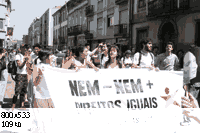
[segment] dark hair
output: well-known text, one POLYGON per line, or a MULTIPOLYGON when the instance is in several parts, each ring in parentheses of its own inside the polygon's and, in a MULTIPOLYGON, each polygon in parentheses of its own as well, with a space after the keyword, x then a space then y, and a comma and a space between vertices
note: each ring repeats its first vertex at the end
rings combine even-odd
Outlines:
POLYGON ((167 48, 168 45, 172 45, 173 48, 173 42, 168 42, 166 46, 167 48))
POLYGON ((27 44, 25 44, 24 47, 25 49, 29 49, 31 47, 27 44))
POLYGON ((41 61, 42 61, 46 60, 49 56, 50 54, 51 56, 51 53, 47 51, 39 51, 38 56, 41 61))
POLYGON ((189 51, 192 52, 192 48, 193 49, 197 46, 195 42, 194 44, 191 44, 189 48, 189 51))
POLYGON ((90 46, 90 44, 88 43, 86 43, 85 46, 90 46))
POLYGON ((2 48, 0 48, 0 53, 1 55, 4 51, 4 49, 2 48))
POLYGON ((118 66, 121 67, 122 63, 121 65, 120 61, 119 48, 115 45, 111 45, 109 49, 108 50, 108 55, 109 59, 108 60, 105 64, 105 68, 109 67, 107 66, 110 65, 111 61, 110 52, 112 48, 116 48, 117 52, 117 57, 116 58, 118 66))
POLYGON ((69 50, 69 52, 72 52, 72 50, 70 49, 66 49, 65 53, 64 51, 65 55, 65 59, 67 56, 67 51, 69 50))
POLYGON ((85 47, 84 46, 80 46, 78 49, 78 51, 82 53, 84 51, 85 47))
POLYGON ((178 57, 178 53, 181 52, 184 54, 184 52, 181 48, 180 50, 178 50, 176 54, 177 54, 178 57))
POLYGON ((158 46, 154 46, 152 49, 152 51, 155 49, 159 49, 159 47, 158 46))
POLYGON ((37 48, 41 49, 41 46, 38 44, 36 44, 33 46, 33 50, 35 47, 39 47, 37 48))
POLYGON ((142 50, 143 48, 143 44, 146 45, 148 45, 146 44, 152 41, 151 39, 142 39, 139 44, 138 48, 137 49, 138 52, 142 50))

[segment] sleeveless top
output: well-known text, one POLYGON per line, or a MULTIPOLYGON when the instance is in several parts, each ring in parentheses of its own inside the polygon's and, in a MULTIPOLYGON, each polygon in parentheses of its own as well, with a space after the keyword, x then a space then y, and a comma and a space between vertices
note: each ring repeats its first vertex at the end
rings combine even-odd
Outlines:
MULTIPOLYGON (((45 78, 42 74, 42 77, 40 83, 36 86, 34 90, 35 94, 35 98, 40 99, 49 99, 50 97, 49 91, 45 80, 45 78)), ((42 64, 38 64, 37 67, 37 71, 40 71, 38 69, 44 70, 46 66, 47 67, 52 67, 48 64, 40 63, 42 64)))
POLYGON ((113 68, 111 68, 110 64, 107 69, 119 69, 119 66, 117 65, 113 68))

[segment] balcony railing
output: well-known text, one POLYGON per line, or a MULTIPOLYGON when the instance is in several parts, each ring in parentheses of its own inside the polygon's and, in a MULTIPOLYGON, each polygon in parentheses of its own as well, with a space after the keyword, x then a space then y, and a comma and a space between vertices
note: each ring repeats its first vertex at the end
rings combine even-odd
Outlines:
POLYGON ((179 9, 182 10, 186 10, 190 8, 190 0, 179 0, 179 9))
POLYGON ((73 36, 71 35, 77 36, 75 35, 83 34, 85 30, 83 26, 81 25, 78 25, 68 28, 68 36, 73 36))
POLYGON ((115 4, 118 5, 122 3, 128 3, 128 0, 115 0, 115 4))
POLYGON ((90 5, 86 7, 86 16, 94 15, 94 5, 90 5))
POLYGON ((153 17, 166 15, 170 15, 174 13, 177 13, 178 10, 186 10, 190 8, 189 4, 189 0, 178 0, 180 1, 176 0, 156 0, 148 2, 148 16, 153 17), (178 7, 179 4, 179 9, 178 7))
POLYGON ((128 24, 118 24, 120 25, 115 25, 114 30, 114 36, 117 36, 128 37, 128 27, 127 29, 128 24))

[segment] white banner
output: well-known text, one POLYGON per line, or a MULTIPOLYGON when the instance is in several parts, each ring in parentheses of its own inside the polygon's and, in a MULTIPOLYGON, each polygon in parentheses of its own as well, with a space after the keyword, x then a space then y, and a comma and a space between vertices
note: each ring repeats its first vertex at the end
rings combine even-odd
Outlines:
MULTIPOLYGON (((173 109, 170 111, 165 109, 167 102, 160 96, 167 96, 165 89, 169 88, 169 95, 174 95, 173 100, 181 105, 181 95, 184 96, 183 87, 183 78, 180 72, 173 73, 160 71, 161 72, 150 71, 143 69, 123 69, 118 70, 112 69, 102 69, 97 72, 93 70, 87 69, 80 70, 79 72, 57 68, 44 68, 44 75, 50 94, 55 106, 56 110, 64 108, 66 113, 64 114, 63 118, 70 119, 70 121, 66 120, 65 124, 68 123, 72 129, 80 130, 89 125, 94 128, 98 128, 98 125, 105 126, 98 131, 104 131, 108 132, 108 130, 112 131, 113 127, 117 131, 127 129, 127 131, 132 132, 131 125, 139 123, 143 125, 149 126, 153 124, 161 124, 160 121, 162 121, 162 125, 180 126, 181 113, 181 109, 173 105, 173 101, 166 107, 173 109), (75 125, 82 127, 77 129, 75 125), (177 90, 180 93, 176 93, 177 90)), ((144 129, 140 131, 146 130, 144 129)))

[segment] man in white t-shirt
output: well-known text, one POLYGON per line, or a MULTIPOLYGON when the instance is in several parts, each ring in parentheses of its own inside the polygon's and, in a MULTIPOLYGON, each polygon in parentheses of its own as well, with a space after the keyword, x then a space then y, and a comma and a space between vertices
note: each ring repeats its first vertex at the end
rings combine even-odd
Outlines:
MULTIPOLYGON (((140 43, 141 46, 143 46, 141 51, 136 53, 134 56, 133 62, 133 66, 137 68, 137 67, 148 68, 152 69, 155 68, 154 63, 154 56, 152 52, 151 54, 152 46, 152 42, 149 40, 142 40, 140 43)), ((156 70, 158 70, 157 68, 156 70)))
POLYGON ((27 94, 27 88, 28 82, 27 75, 26 64, 28 60, 27 56, 26 58, 25 56, 25 52, 29 51, 28 50, 28 46, 26 45, 20 47, 21 53, 17 54, 15 58, 17 67, 17 74, 15 78, 15 83, 16 81, 15 88, 15 95, 13 97, 13 101, 12 110, 14 110, 18 95, 20 95, 20 103, 22 108, 25 108, 24 103, 25 98, 25 94, 27 94))
POLYGON ((178 57, 174 54, 172 53, 173 47, 173 43, 171 42, 169 42, 166 47, 166 52, 161 54, 157 56, 157 61, 156 59, 155 65, 157 68, 158 66, 160 70, 169 70, 167 71, 179 70, 179 61, 178 57))

